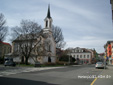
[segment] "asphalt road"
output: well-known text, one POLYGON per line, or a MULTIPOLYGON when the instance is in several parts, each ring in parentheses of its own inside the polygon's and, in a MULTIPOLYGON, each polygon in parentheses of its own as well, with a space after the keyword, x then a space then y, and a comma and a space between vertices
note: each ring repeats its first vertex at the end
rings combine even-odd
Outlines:
MULTIPOLYGON (((24 72, 8 75, 4 75, 0 77, 0 85, 90 85, 96 76, 100 74, 104 69, 95 69, 94 65, 84 65, 80 66, 71 66, 59 68, 53 69, 44 70, 40 71, 35 71, 37 70, 30 72, 24 72)), ((17 72, 19 69, 20 68, 17 68, 17 72)), ((24 71, 26 69, 25 67, 24 71)), ((15 68, 11 68, 13 69, 15 68)), ((13 70, 12 71, 13 74, 13 70)))

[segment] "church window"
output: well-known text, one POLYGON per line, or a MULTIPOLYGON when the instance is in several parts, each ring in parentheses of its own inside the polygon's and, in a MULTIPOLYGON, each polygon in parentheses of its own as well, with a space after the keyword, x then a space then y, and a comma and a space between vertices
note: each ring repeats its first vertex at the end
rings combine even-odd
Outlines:
POLYGON ((49 53, 51 50, 51 46, 49 44, 49 53))
POLYGON ((46 28, 48 25, 48 21, 46 21, 46 28))
POLYGON ((50 29, 51 27, 51 20, 49 26, 50 24, 50 29))
POLYGON ((48 62, 51 62, 51 57, 48 57, 48 62))

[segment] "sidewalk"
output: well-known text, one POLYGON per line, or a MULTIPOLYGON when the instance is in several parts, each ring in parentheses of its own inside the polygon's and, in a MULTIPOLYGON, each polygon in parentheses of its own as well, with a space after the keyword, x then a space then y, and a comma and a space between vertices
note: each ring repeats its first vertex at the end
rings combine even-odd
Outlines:
POLYGON ((0 65, 0 76, 5 76, 13 74, 23 73, 24 71, 24 73, 27 72, 32 72, 46 70, 53 69, 62 68, 66 68, 64 66, 60 67, 5 67, 2 65, 0 65))
POLYGON ((113 66, 107 66, 107 69, 103 70, 102 73, 100 73, 98 77, 96 77, 98 78, 94 80, 96 80, 93 85, 113 85, 113 66))

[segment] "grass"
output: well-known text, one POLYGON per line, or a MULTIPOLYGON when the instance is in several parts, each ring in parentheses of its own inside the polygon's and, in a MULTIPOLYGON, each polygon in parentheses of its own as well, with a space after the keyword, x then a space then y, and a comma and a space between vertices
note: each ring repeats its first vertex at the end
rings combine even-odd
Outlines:
MULTIPOLYGON (((43 64, 39 67, 57 67, 62 66, 66 66, 68 65, 64 65, 54 64, 55 65, 48 64, 50 65, 46 64, 43 64)), ((35 65, 33 64, 25 65, 27 64, 18 64, 15 66, 26 67, 35 67, 35 65)))
POLYGON ((43 67, 54 67, 65 66, 63 65, 57 65, 59 64, 51 65, 47 65, 44 64, 40 66, 43 67))
POLYGON ((34 67, 34 65, 32 64, 27 64, 29 65, 23 64, 18 64, 15 66, 27 67, 34 67))

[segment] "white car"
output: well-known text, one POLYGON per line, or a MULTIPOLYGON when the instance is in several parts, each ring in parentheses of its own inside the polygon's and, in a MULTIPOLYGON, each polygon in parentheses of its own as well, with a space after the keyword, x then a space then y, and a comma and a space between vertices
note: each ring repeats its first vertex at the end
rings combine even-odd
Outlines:
POLYGON ((95 66, 95 68, 104 68, 104 66, 103 62, 97 62, 95 66))

